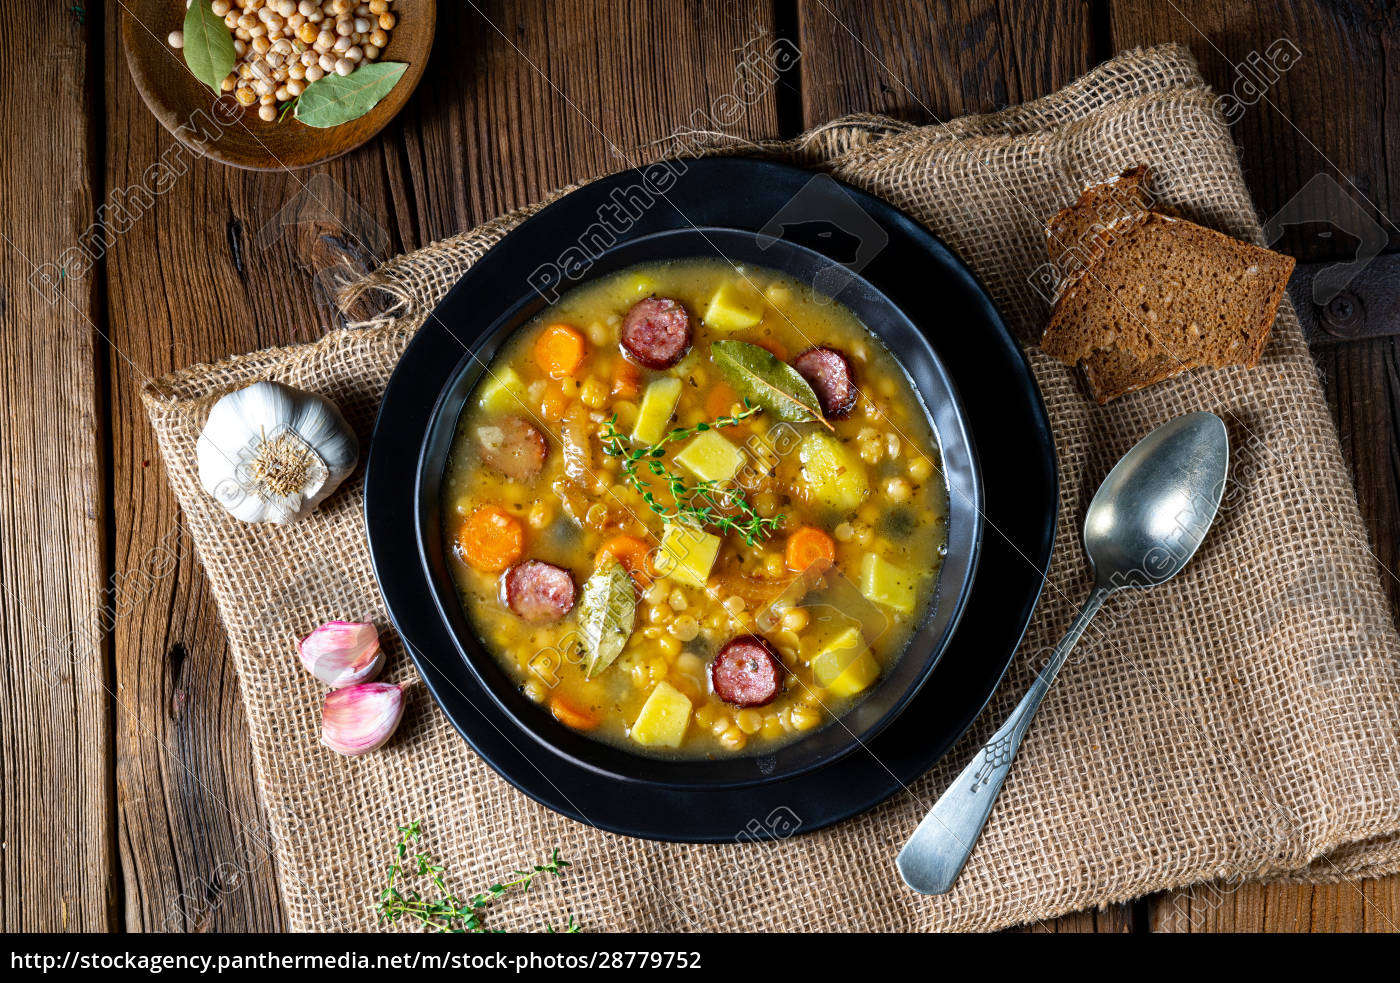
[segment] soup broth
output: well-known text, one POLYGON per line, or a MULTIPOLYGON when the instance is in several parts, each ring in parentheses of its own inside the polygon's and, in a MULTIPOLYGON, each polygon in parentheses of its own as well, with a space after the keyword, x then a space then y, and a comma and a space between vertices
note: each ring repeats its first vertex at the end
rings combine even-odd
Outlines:
POLYGON ((634 267, 578 287, 516 332, 494 358, 461 414, 444 484, 446 536, 461 600, 486 647, 531 700, 568 727, 643 754, 710 757, 765 752, 836 720, 880 682, 931 609, 946 539, 947 494, 929 417, 900 364, 850 311, 790 277, 756 267, 695 258, 634 267))

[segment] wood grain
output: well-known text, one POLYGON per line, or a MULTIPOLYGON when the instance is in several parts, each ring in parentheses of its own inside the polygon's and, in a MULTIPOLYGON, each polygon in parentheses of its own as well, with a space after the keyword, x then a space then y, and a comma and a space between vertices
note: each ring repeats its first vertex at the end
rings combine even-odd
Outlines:
MULTIPOLYGON (((1320 3, 1315 0, 1257 0, 1223 3, 1212 0, 1173 0, 1169 3, 1110 0, 1107 18, 1113 51, 1174 40, 1189 44, 1206 79, 1220 93, 1244 93, 1243 111, 1232 127, 1245 175, 1262 219, 1272 216, 1320 174, 1335 182, 1389 234, 1389 249, 1400 248, 1400 157, 1392 149, 1400 144, 1400 77, 1392 62, 1400 37, 1400 20, 1393 6, 1367 2, 1320 3), (1286 72, 1258 68, 1270 46, 1285 40, 1301 53, 1286 72), (1260 94, 1251 96, 1251 82, 1260 94)), ((1290 229, 1277 247, 1305 262, 1333 258, 1353 245, 1353 237, 1320 221, 1290 229)))
MULTIPOLYGON (((137 393, 147 379, 194 362, 216 360, 228 354, 318 337, 333 321, 323 280, 333 272, 319 264, 348 255, 369 263, 399 247, 374 230, 388 225, 389 197, 377 148, 358 152, 312 172, 260 174, 235 170, 191 154, 150 116, 124 70, 108 71, 106 196, 128 195, 149 202, 115 243, 108 259, 108 307, 112 342, 107 358, 112 381, 108 396, 115 523, 112 546, 114 570, 129 578, 160 561, 163 574, 143 580, 138 602, 117 613, 113 635, 115 671, 124 710, 117 715, 118 835, 126 900, 125 923, 129 930, 273 930, 284 924, 264 814, 257 797, 242 705, 221 627, 201 569, 186 537, 137 393), (151 187, 148 170, 161 161, 170 171, 160 193, 141 198, 129 189, 151 187), (339 216, 322 205, 327 200, 342 207, 339 216)), ((107 65, 122 65, 116 25, 107 24, 107 65)))
POLYGON ((775 35, 770 5, 748 2, 708 5, 696 0, 664 5, 635 1, 609 4, 477 3, 457 8, 444 4, 438 36, 468 39, 450 60, 436 61, 419 97, 402 118, 403 134, 390 176, 411 195, 413 227, 399 230, 405 241, 428 242, 536 200, 561 185, 635 165, 659 147, 673 150, 684 129, 711 128, 753 139, 778 132, 775 89, 751 68, 775 35), (742 95, 737 109, 728 97, 742 95))
POLYGON ((1392 877, 1325 886, 1297 885, 1253 885, 1234 886, 1204 885, 1162 895, 1151 903, 1150 929, 1160 932, 1265 932, 1315 933, 1400 932, 1400 879, 1392 877))
POLYGON ((890 2, 867 3, 850 0, 802 0, 798 7, 799 45, 802 51, 802 112, 807 126, 850 112, 876 112, 920 122, 944 121, 969 113, 982 113, 1049 93, 1086 71, 1096 62, 1090 6, 1078 0, 1028 4, 990 0, 954 0, 948 3, 890 2))
POLYGON ((95 220, 96 84, 87 52, 89 30, 61 5, 43 5, 11 25, 10 49, 0 64, 0 131, 5 134, 6 166, 0 170, 0 223, 4 261, 0 265, 0 401, 6 409, 0 468, 5 484, 0 520, 0 624, 6 658, 0 681, 0 819, 5 858, 0 879, 0 920, 7 932, 47 929, 104 930, 113 927, 118 888, 112 839, 111 729, 105 599, 104 526, 108 519, 102 448, 98 325, 102 323, 100 236, 87 234, 95 220), (31 152, 11 154, 24 140, 31 152))

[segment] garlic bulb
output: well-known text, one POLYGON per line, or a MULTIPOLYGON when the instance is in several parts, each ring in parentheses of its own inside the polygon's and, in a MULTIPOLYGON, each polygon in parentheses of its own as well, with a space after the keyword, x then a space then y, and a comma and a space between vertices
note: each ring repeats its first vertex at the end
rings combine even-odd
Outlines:
POLYGON ((299 655, 305 668, 323 682, 334 688, 343 687, 372 680, 382 668, 384 657, 375 626, 369 623, 331 621, 322 625, 298 642, 299 655))
POLYGON ((324 397, 266 380, 224 396, 214 406, 196 445, 201 486, 237 518, 246 522, 290 523, 308 515, 350 475, 358 460, 358 439, 334 404, 324 397))
POLYGON ((363 683, 331 691, 325 698, 322 714, 323 719, 322 742, 341 755, 354 756, 376 750, 389 740, 400 722, 404 708, 403 685, 383 683, 363 683))

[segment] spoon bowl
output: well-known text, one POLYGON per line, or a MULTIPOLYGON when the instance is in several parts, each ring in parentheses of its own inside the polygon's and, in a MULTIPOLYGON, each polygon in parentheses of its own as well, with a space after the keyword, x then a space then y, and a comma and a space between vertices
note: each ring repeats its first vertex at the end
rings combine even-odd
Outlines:
POLYGON ((1011 715, 937 801, 896 859, 904 883, 922 894, 941 894, 950 891, 972 851, 1038 707, 1072 649, 1103 603, 1119 588, 1158 586, 1178 573, 1198 549, 1219 508, 1228 466, 1228 436, 1221 418, 1209 413, 1193 413, 1171 420, 1141 439, 1112 469, 1092 499, 1085 518, 1084 545, 1095 574, 1095 587, 1043 668, 1011 715))
POLYGON ((1111 470, 1092 499, 1086 514, 1083 541, 1098 584, 1112 588, 1156 586, 1176 575, 1192 557, 1204 539, 1221 502, 1228 465, 1228 437, 1222 420, 1212 413, 1193 413, 1168 421, 1143 438, 1111 470))

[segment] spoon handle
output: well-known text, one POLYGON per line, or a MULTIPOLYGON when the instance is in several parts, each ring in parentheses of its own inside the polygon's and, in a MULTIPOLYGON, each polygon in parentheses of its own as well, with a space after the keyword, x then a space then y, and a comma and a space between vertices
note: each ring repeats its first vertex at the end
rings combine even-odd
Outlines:
POLYGON ((1028 691, 999 730, 987 742, 941 796, 898 855, 897 866, 906 885, 922 894, 942 894, 950 891, 971 852, 990 813, 1021 742, 1041 702, 1068 655, 1113 588, 1096 586, 1028 691))

